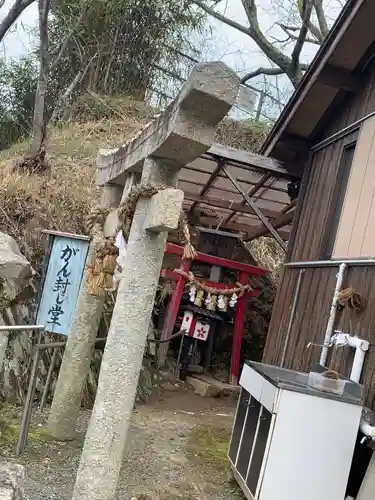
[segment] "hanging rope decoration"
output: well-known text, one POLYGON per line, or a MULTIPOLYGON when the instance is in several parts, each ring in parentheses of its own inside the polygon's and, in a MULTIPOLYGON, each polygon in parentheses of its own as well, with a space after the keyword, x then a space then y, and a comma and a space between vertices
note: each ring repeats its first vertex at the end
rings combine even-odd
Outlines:
MULTIPOLYGON (((118 213, 119 220, 121 225, 119 229, 122 229, 124 237, 127 241, 132 221, 135 211, 137 203, 140 198, 150 198, 159 192, 167 188, 167 186, 160 184, 140 184, 132 187, 128 196, 124 202, 122 202, 119 208, 118 213)), ((198 254, 191 242, 191 238, 187 219, 185 213, 181 210, 178 227, 178 231, 181 231, 183 237, 182 242, 184 246, 184 250, 182 258, 185 260, 194 260, 198 254)))
POLYGON ((186 278, 188 284, 195 285, 196 289, 201 290, 211 295, 215 295, 232 296, 233 294, 237 294, 239 298, 244 295, 247 291, 252 291, 253 289, 251 285, 243 285, 237 282, 236 287, 229 289, 224 289, 213 287, 208 286, 201 282, 196 278, 192 272, 186 272, 180 269, 175 269, 174 272, 186 278))
POLYGON ((96 206, 91 209, 89 214, 86 220, 86 226, 87 230, 92 237, 97 233, 102 231, 106 218, 111 210, 97 206, 96 206))
MULTIPOLYGON (((86 275, 89 295, 100 297, 105 296, 105 291, 113 289, 113 277, 117 263, 118 249, 115 245, 115 238, 107 238, 104 243, 91 258, 86 266, 86 275)), ((134 186, 131 190, 126 200, 121 203, 118 212, 120 227, 126 240, 128 240, 130 229, 138 200, 142 197, 149 198, 168 187, 161 185, 146 184, 134 186)), ((110 210, 99 207, 93 207, 87 218, 86 224, 88 232, 92 237, 103 233, 104 224, 110 210)), ((197 253, 191 242, 190 233, 185 213, 181 211, 179 221, 178 230, 182 232, 184 249, 182 258, 186 260, 195 260, 197 253)))
POLYGON ((239 297, 243 296, 248 291, 254 290, 250 284, 246 285, 237 282, 236 287, 228 289, 223 289, 209 286, 199 281, 192 272, 186 272, 180 269, 175 269, 174 272, 182 276, 187 280, 187 284, 189 287, 189 300, 199 307, 205 305, 208 310, 213 311, 217 308, 222 311, 227 311, 228 300, 230 308, 234 308, 239 297), (206 298, 204 298, 204 294, 206 294, 206 298))
POLYGON ((353 287, 348 287, 348 288, 341 290, 339 294, 338 301, 339 307, 343 308, 347 307, 358 312, 362 311, 364 308, 364 303, 361 296, 355 291, 353 287))
POLYGON ((87 271, 86 278, 87 278, 88 290, 89 295, 99 297, 105 295, 105 291, 113 289, 113 275, 116 268, 118 251, 117 247, 114 244, 114 239, 110 237, 99 249, 86 267, 87 271))
MULTIPOLYGON (((101 297, 105 296, 105 291, 113 287, 113 275, 116 268, 116 261, 118 253, 114 238, 107 238, 104 243, 90 259, 86 266, 86 275, 88 290, 88 294, 92 296, 101 297)), ((87 218, 86 225, 89 232, 92 237, 102 234, 104 225, 106 218, 109 213, 109 209, 104 209, 100 207, 94 207, 90 212, 87 218)))

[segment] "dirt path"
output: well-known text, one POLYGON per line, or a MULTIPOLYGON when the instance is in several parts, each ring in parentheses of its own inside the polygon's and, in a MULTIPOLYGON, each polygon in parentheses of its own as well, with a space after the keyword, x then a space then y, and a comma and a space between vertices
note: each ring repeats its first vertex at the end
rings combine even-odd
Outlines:
MULTIPOLYGON (((178 500, 238 500, 243 498, 235 485, 229 485, 226 452, 236 402, 232 399, 216 399, 199 397, 188 391, 167 391, 156 402, 135 408, 127 447, 121 472, 116 500, 178 500)), ((21 457, 15 457, 13 453, 14 443, 1 446, 0 459, 25 464, 27 472, 27 493, 30 500, 70 500, 84 435, 90 412, 82 412, 79 426, 81 433, 77 441, 69 443, 59 443, 47 441, 43 431, 43 420, 39 416, 35 416, 26 453, 21 457)), ((9 408, 4 415, 6 419, 15 421, 20 418, 19 411, 9 408)))

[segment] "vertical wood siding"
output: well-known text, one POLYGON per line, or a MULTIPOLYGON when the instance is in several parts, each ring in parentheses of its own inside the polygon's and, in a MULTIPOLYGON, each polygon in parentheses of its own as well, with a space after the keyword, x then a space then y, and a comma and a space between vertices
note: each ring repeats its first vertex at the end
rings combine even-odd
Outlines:
POLYGON ((335 197, 337 194, 337 185, 336 181, 340 176, 340 169, 342 156, 346 145, 355 140, 358 133, 354 133, 319 151, 314 155, 311 168, 309 182, 302 205, 302 208, 294 243, 290 256, 290 261, 320 260, 326 243, 335 205, 335 197))
MULTIPOLYGON (((307 348, 307 344, 311 342, 323 344, 338 268, 334 268, 322 268, 306 269, 302 279, 296 311, 289 341, 284 367, 304 371, 309 371, 319 359, 321 348, 307 348)), ((334 328, 349 333, 355 334, 369 341, 371 345, 366 357, 361 382, 365 385, 366 395, 366 403, 375 410, 375 267, 350 267, 347 272, 343 286, 353 286, 365 300, 366 304, 364 311, 359 313, 346 309, 338 313, 334 328)), ((290 313, 299 273, 299 269, 285 269, 281 286, 278 293, 268 335, 264 353, 264 362, 279 365, 286 336, 290 313)), ((338 350, 332 365, 337 370, 346 376, 350 374, 354 353, 352 349, 345 347, 338 350)))
MULTIPOLYGON (((334 203, 340 171, 340 164, 344 147, 356 138, 357 134, 353 134, 316 153, 312 160, 307 189, 300 208, 300 216, 293 246, 288 252, 290 261, 313 260, 321 259, 326 244, 334 207, 334 203)), ((319 358, 320 349, 306 349, 308 342, 322 343, 328 318, 338 268, 305 269, 294 321, 288 347, 285 366, 307 372, 319 358)), ((343 286, 352 286, 362 295, 366 302, 366 309, 359 314, 346 309, 338 314, 335 328, 358 335, 369 341, 371 345, 366 357, 362 379, 366 392, 366 403, 375 410, 375 267, 353 267, 348 270, 343 286)), ((299 269, 285 269, 280 283, 275 302, 264 354, 264 362, 276 364, 280 361, 299 272, 299 269)), ((346 100, 341 111, 336 113, 326 128, 325 138, 375 110, 375 60, 367 75, 363 80, 363 89, 351 98, 346 100)), ((333 366, 344 374, 349 374, 354 353, 346 348, 342 348, 337 355, 333 366)), ((368 248, 367 233, 362 243, 363 248, 368 248)), ((370 220, 375 209, 372 203, 369 215, 370 220)), ((375 161, 371 160, 371 168, 375 173, 375 161)))

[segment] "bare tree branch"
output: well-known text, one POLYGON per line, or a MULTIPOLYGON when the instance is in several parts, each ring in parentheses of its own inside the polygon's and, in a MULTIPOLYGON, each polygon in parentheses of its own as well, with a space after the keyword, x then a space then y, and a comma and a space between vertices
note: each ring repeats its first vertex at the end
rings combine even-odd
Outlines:
POLYGON ((250 36, 257 44, 262 51, 271 61, 284 70, 285 73, 288 74, 291 62, 291 59, 276 48, 265 36, 259 26, 257 9, 255 0, 241 0, 246 13, 250 26, 250 36))
POLYGON ((322 0, 314 0, 314 6, 318 21, 320 29, 321 32, 324 38, 326 38, 329 32, 329 27, 326 18, 323 6, 323 4, 322 0))
MULTIPOLYGON (((290 32, 296 32, 300 30, 300 27, 288 26, 281 23, 277 23, 280 28, 288 35, 288 39, 291 40, 297 40, 298 36, 290 32)), ((305 42, 308 43, 314 44, 319 46, 322 44, 315 38, 314 38, 306 36, 305 42)))
POLYGON ((298 72, 299 68, 299 63, 300 55, 308 33, 308 24, 310 20, 312 11, 313 4, 313 0, 304 0, 302 7, 302 25, 293 50, 291 58, 292 60, 292 65, 298 72))
POLYGON ((240 82, 243 84, 247 82, 249 80, 261 75, 273 76, 277 75, 281 75, 285 73, 281 68, 271 68, 259 67, 259 68, 253 71, 248 73, 241 78, 240 82))
POLYGON ((70 40, 77 29, 82 23, 85 19, 89 9, 89 4, 87 3, 85 7, 80 14, 75 24, 69 31, 67 35, 62 42, 60 46, 60 50, 55 59, 50 66, 50 72, 54 70, 57 66, 61 59, 67 47, 70 40))
MULTIPOLYGON (((320 43, 321 44, 325 41, 325 37, 322 33, 319 27, 315 26, 315 25, 310 18, 307 22, 308 29, 312 34, 320 43)), ((303 23, 304 15, 304 1, 302 0, 297 0, 297 4, 301 19, 303 23)))
POLYGON ((39 73, 35 98, 33 124, 33 137, 30 152, 28 156, 32 158, 38 155, 43 145, 45 138, 46 125, 45 122, 45 97, 47 88, 49 59, 48 42, 48 17, 52 0, 38 0, 39 20, 40 45, 39 54, 39 73))
POLYGON ((212 8, 206 5, 203 1, 199 0, 190 0, 198 6, 208 14, 227 25, 232 27, 237 30, 251 37, 251 30, 240 24, 221 14, 216 11, 212 8))
POLYGON ((214 18, 234 28, 250 37, 258 46, 265 55, 275 64, 276 68, 261 68, 246 75, 243 79, 243 82, 261 74, 266 75, 277 75, 286 74, 294 86, 297 86, 302 76, 303 67, 299 63, 300 55, 304 44, 309 40, 308 35, 309 29, 317 41, 311 40, 312 43, 319 43, 323 37, 319 29, 314 27, 310 28, 311 22, 311 13, 314 6, 314 0, 306 0, 306 7, 303 3, 304 0, 298 0, 298 7, 302 20, 302 27, 291 29, 299 34, 291 35, 289 26, 281 26, 287 34, 289 39, 295 40, 295 45, 291 57, 280 50, 275 45, 263 32, 259 24, 256 0, 241 0, 249 23, 249 27, 243 26, 218 12, 213 8, 208 6, 203 0, 189 0, 193 3, 198 6, 214 18))
MULTIPOLYGON (((16 0, 13 4, 8 13, 0 23, 0 43, 8 31, 25 9, 36 0, 16 0)), ((4 1, 0 6, 4 5, 4 1)))

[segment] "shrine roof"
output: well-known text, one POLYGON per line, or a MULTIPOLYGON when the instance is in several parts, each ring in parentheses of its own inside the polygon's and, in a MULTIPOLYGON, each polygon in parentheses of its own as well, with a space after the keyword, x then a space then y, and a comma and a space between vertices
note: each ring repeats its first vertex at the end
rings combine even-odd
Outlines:
POLYGON ((243 234, 244 239, 252 239, 269 233, 254 211, 246 202, 238 187, 245 193, 279 233, 283 240, 287 241, 289 237, 295 204, 290 199, 287 186, 290 181, 297 180, 298 176, 285 169, 281 163, 274 159, 215 143, 208 151, 192 162, 182 168, 180 172, 178 187, 184 191, 184 208, 189 214, 199 209, 200 215, 200 224, 211 228, 243 234), (238 182, 236 187, 226 172, 238 182))

